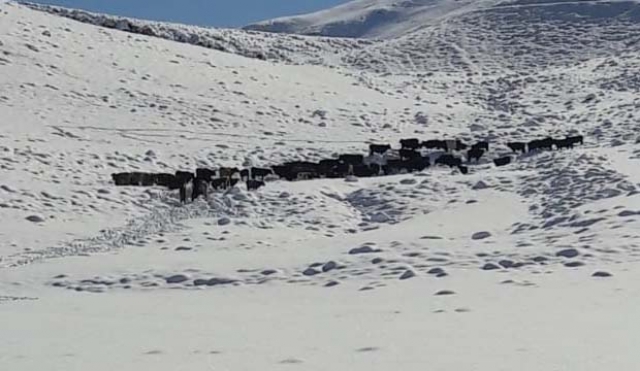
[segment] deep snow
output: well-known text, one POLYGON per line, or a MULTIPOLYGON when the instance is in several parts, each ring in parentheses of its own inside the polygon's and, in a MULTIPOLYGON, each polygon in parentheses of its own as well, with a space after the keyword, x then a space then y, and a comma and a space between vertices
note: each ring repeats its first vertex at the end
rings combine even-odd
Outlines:
POLYGON ((640 217, 638 125, 637 24, 620 18, 560 20, 533 16, 544 10, 529 5, 526 28, 520 22, 525 13, 515 8, 458 18, 453 11, 447 22, 384 41, 332 40, 151 23, 157 38, 95 25, 115 25, 114 17, 64 12, 65 18, 9 2, 0 8, 0 369, 187 370, 372 369, 449 370, 632 369, 638 364, 636 323, 640 217), (415 174, 344 181, 272 182, 254 194, 240 188, 183 207, 163 189, 115 188, 108 175, 120 171, 171 171, 206 166, 268 165, 296 159, 316 160, 338 153, 366 151, 366 142, 393 143, 414 135, 424 139, 448 137, 491 140, 491 152, 465 176, 442 167, 415 174), (587 143, 575 149, 518 156, 512 165, 496 169, 489 160, 509 152, 504 142, 582 133, 587 143), (191 35, 220 36, 226 51, 191 44, 191 35), (468 39, 472 23, 490 30, 483 44, 468 39), (269 59, 255 58, 268 41, 269 59))

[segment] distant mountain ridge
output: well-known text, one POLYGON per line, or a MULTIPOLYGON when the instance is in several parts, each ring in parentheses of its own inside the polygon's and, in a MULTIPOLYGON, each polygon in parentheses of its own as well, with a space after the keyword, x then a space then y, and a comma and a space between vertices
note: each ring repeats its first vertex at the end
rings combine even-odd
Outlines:
POLYGON ((564 7, 587 6, 600 8, 593 14, 608 17, 626 14, 631 17, 640 18, 636 1, 616 0, 608 1, 540 0, 355 0, 329 9, 308 14, 274 19, 248 25, 244 29, 268 32, 335 37, 362 38, 378 38, 387 39, 401 36, 458 15, 476 12, 491 11, 498 11, 503 8, 522 7, 564 7), (603 11, 598 5, 604 6, 607 10, 603 11))

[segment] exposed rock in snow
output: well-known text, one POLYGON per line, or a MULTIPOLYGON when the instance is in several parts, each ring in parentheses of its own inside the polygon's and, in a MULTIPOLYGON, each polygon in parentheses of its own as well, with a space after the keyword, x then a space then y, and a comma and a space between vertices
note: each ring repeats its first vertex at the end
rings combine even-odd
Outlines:
POLYGON ((302 273, 306 276, 313 276, 321 273, 320 271, 314 268, 308 267, 310 268, 305 269, 302 273))
POLYGON ((218 219, 217 223, 219 226, 223 226, 228 225, 232 222, 231 221, 228 217, 224 217, 219 219, 218 219))
POLYGON ((491 233, 486 231, 481 231, 483 232, 477 232, 472 235, 472 240, 482 240, 491 237, 491 233))
POLYGON ((383 212, 379 212, 370 216, 370 221, 376 223, 387 223, 394 220, 390 216, 383 212))
POLYGON ((329 261, 322 266, 322 271, 326 273, 335 269, 339 266, 338 265, 337 263, 333 261, 329 261))
POLYGON ((568 249, 564 249, 556 253, 556 256, 560 257, 569 258, 574 258, 580 255, 579 251, 577 249, 569 248, 568 249))
POLYGON ((400 280, 404 280, 412 278, 416 276, 416 274, 413 270, 409 269, 408 268, 399 278, 400 280))
POLYGON ((455 295, 455 292, 451 290, 443 290, 436 292, 435 296, 448 296, 455 295))
POLYGON ((594 277, 603 278, 612 277, 612 274, 608 272, 602 271, 596 271, 598 272, 594 272, 592 276, 594 277))
POLYGON ((189 277, 185 275, 181 274, 176 274, 178 275, 174 275, 166 277, 165 280, 167 284, 179 284, 185 282, 189 280, 189 277))
POLYGON ((361 246, 363 247, 354 248, 349 251, 349 254, 352 255, 364 254, 375 253, 381 252, 381 250, 373 248, 374 247, 368 246, 361 246))
POLYGON ((487 263, 480 269, 484 270, 488 270, 487 271, 491 270, 495 270, 500 269, 500 266, 497 265, 493 263, 487 263))
POLYGON ((489 188, 489 186, 483 181, 479 181, 471 188, 474 190, 481 190, 489 188))
POLYGON ((27 220, 34 223, 41 223, 45 221, 45 218, 39 215, 31 215, 25 218, 27 220))

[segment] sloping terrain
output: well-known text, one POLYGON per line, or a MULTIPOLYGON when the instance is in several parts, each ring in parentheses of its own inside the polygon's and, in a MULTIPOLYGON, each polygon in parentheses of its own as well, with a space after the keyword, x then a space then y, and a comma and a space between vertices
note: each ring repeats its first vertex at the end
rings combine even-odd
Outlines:
POLYGON ((487 13, 454 11, 431 26, 392 39, 375 41, 329 39, 207 29, 123 19, 46 7, 38 9, 4 2, 0 6, 0 336, 0 369, 174 370, 179 369, 314 369, 386 370, 399 365, 410 370, 448 370, 633 369, 637 364, 635 323, 627 321, 636 312, 640 224, 640 150, 638 146, 638 56, 633 8, 625 16, 569 17, 529 3, 512 4, 487 13), (414 174, 346 180, 274 181, 255 193, 241 186, 183 206, 174 193, 158 188, 114 187, 109 174, 121 171, 169 171, 249 164, 267 166, 290 160, 315 160, 348 152, 365 153, 368 143, 392 143, 411 137, 491 141, 491 151, 465 175, 442 167, 414 174), (490 160, 509 153, 506 142, 580 133, 586 143, 573 149, 514 155, 514 164, 497 169, 490 160), (218 40, 225 48, 198 44, 189 34, 218 40), (540 32, 515 32, 538 24, 540 32))
POLYGON ((221 29, 207 28, 177 24, 172 24, 119 17, 60 7, 34 3, 24 2, 24 6, 81 22, 91 24, 135 34, 156 37, 177 42, 200 46, 206 48, 240 55, 248 58, 265 59, 292 64, 335 64, 342 52, 356 50, 371 42, 365 40, 359 40, 332 38, 315 38, 292 35, 283 35, 275 36, 267 33, 249 32, 231 29, 221 29))
POLYGON ((585 18, 595 18, 605 22, 624 20, 638 22, 638 2, 631 0, 583 0, 579 1, 565 0, 390 0, 354 0, 338 6, 310 14, 269 20, 246 26, 244 29, 279 33, 356 38, 375 38, 390 39, 432 27, 438 27, 444 22, 460 17, 465 18, 476 14, 493 16, 505 13, 522 12, 527 15, 520 19, 526 29, 526 24, 560 19, 564 21, 582 23, 585 18))

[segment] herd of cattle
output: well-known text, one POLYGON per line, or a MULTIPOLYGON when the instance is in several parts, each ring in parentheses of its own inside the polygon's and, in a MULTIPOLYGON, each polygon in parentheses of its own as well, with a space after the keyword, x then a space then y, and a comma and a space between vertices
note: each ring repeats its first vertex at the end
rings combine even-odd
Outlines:
MULTIPOLYGON (((344 154, 335 159, 325 159, 318 162, 295 161, 273 166, 269 168, 259 168, 255 167, 244 169, 223 167, 218 169, 198 168, 195 173, 182 171, 178 171, 174 174, 166 173, 149 173, 137 172, 112 174, 112 178, 117 186, 162 186, 172 190, 179 190, 181 202, 185 203, 189 197, 192 201, 201 196, 207 197, 210 190, 227 190, 241 181, 246 182, 247 190, 256 190, 265 185, 265 177, 276 177, 290 181, 320 178, 343 178, 350 175, 360 177, 366 177, 397 174, 407 172, 421 171, 433 165, 441 165, 459 169, 461 173, 467 174, 469 170, 463 163, 466 154, 466 164, 479 161, 489 150, 489 142, 481 141, 469 146, 459 140, 436 140, 402 139, 400 150, 394 150, 391 145, 371 144, 369 155, 355 154, 344 154)), ((561 139, 547 138, 525 142, 511 142, 506 145, 513 153, 546 150, 572 148, 577 144, 583 144, 583 136, 574 136, 561 139)), ((492 160, 496 166, 505 166, 512 162, 512 156, 504 156, 492 160)))

